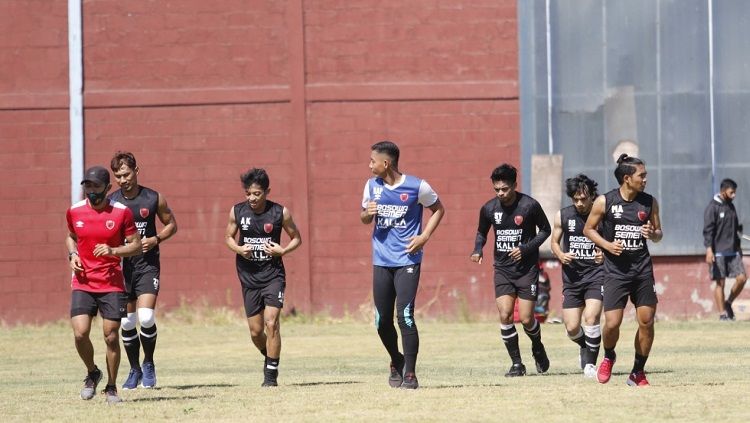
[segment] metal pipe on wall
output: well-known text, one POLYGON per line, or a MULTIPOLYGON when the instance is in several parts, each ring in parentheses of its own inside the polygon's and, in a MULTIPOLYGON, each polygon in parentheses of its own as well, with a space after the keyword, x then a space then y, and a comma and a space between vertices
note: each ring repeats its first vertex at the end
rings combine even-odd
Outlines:
POLYGON ((708 0, 708 32, 709 66, 709 97, 710 119, 710 133, 711 155, 711 185, 713 188, 714 192, 718 191, 715 174, 716 170, 715 145, 715 128, 714 105, 714 65, 713 32, 713 0, 708 0))
POLYGON ((71 187, 70 193, 71 205, 82 198, 80 186, 80 181, 84 172, 84 146, 83 123, 83 98, 82 29, 82 0, 68 0, 68 32, 69 54, 69 86, 70 104, 69 108, 70 130, 70 151, 71 187))

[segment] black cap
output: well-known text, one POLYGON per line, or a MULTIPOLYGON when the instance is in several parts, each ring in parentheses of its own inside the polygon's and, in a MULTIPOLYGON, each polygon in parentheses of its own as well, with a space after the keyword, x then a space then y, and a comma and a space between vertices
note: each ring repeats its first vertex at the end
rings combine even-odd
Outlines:
POLYGON ((86 170, 84 177, 81 183, 82 184, 87 181, 93 182, 99 184, 106 186, 110 183, 110 178, 109 171, 105 168, 101 166, 94 166, 86 170))

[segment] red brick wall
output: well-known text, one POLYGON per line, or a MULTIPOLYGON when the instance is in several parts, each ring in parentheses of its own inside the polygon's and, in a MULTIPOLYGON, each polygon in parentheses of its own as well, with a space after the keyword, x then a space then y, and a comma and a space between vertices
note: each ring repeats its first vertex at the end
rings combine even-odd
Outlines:
MULTIPOLYGON (((371 282, 370 227, 358 222, 361 192, 368 176, 369 145, 385 138, 402 146, 401 170, 425 178, 438 191, 449 212, 427 248, 417 310, 426 313, 494 313, 491 262, 473 265, 467 259, 472 247, 478 208, 493 195, 488 179, 491 169, 502 161, 520 164, 516 0, 387 1, 359 0, 223 0, 215 2, 188 0, 179 2, 92 0, 83 3, 84 51, 85 165, 106 164, 116 149, 132 150, 139 159, 141 183, 163 192, 176 216, 180 232, 162 247, 163 289, 159 307, 173 307, 183 300, 242 307, 232 255, 222 243, 230 206, 244 199, 237 177, 251 165, 269 169, 273 199, 289 207, 303 234, 304 246, 285 259, 289 273, 287 306, 306 311, 369 315, 371 282)), ((7 321, 40 321, 67 317, 70 280, 63 243, 65 233, 64 212, 70 201, 67 89, 67 19, 65 2, 34 1, 0 2, 0 26, 6 30, 0 42, 0 66, 9 77, 0 78, 0 176, 4 180, 0 210, 0 319, 7 321)), ((701 259, 657 259, 657 277, 664 286, 661 309, 670 315, 701 315, 701 299, 709 294, 701 259)))
POLYGON ((66 233, 64 212, 69 203, 69 161, 67 95, 68 87, 67 2, 36 1, 0 1, 0 28, 4 29, 0 42, 0 151, 0 177, 3 181, 0 191, 0 299, 0 320, 42 321, 63 316, 69 302, 69 279, 63 242, 66 233))

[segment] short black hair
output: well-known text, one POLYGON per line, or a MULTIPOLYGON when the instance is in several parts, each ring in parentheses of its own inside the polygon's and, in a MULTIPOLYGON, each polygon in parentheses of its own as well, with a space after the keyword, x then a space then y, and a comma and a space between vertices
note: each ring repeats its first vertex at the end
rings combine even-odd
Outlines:
POLYGON ((730 188, 736 190, 737 188, 737 184, 734 180, 727 178, 726 178, 721 181, 720 186, 720 191, 723 191, 730 188))
POLYGON ((388 155, 391 159, 392 164, 394 169, 398 169, 398 165, 400 153, 398 146, 394 143, 388 140, 384 140, 374 144, 371 146, 371 150, 376 152, 380 154, 384 154, 388 155))
POLYGON ((253 184, 256 184, 260 186, 263 191, 267 190, 270 184, 270 181, 267 173, 264 169, 260 168, 252 168, 240 176, 241 181, 244 188, 247 189, 253 184))
POLYGON ((127 165, 131 169, 135 169, 137 165, 135 157, 132 152, 124 151, 117 151, 111 160, 110 166, 113 172, 117 172, 122 165, 127 165))
POLYGON ((573 198, 576 194, 580 192, 592 197, 597 197, 597 182, 589 178, 584 174, 580 174, 566 180, 566 192, 568 197, 573 198))
POLYGON ((491 180, 494 184, 494 182, 503 181, 509 184, 515 184, 517 179, 517 171, 515 167, 509 164, 504 163, 494 169, 491 175, 491 180))
POLYGON ((636 171, 636 165, 646 165, 643 161, 636 157, 629 156, 623 152, 617 160, 617 167, 614 172, 615 177, 619 185, 623 185, 624 177, 628 175, 633 175, 636 171))

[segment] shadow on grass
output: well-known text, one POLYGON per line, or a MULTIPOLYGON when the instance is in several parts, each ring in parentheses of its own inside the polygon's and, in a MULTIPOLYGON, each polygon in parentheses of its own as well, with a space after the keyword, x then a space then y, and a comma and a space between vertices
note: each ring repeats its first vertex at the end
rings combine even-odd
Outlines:
POLYGON ((213 398, 215 395, 196 395, 192 396, 182 396, 170 397, 162 396, 154 397, 140 398, 126 399, 126 402, 157 402, 179 400, 193 400, 209 398, 213 398))
MULTIPOLYGON (((424 386, 420 386, 420 389, 449 389, 475 387, 506 387, 510 385, 507 383, 495 383, 493 384, 456 384, 446 385, 424 386)), ((566 372, 558 372, 542 374, 533 373, 525 375, 521 378, 532 377, 543 377, 566 376, 581 376, 581 371, 568 371, 566 372)), ((658 369, 660 370, 646 371, 647 375, 654 374, 670 374, 675 372, 673 370, 663 369, 658 369)), ((630 372, 613 372, 611 376, 628 376, 630 372)), ((677 386, 698 385, 694 383, 687 384, 671 384, 667 386, 677 386)), ((508 378, 502 377, 502 380, 510 381, 515 378, 508 378)), ((711 383, 709 384, 702 384, 705 385, 719 385, 724 383, 711 383)))
POLYGON ((364 382, 357 381, 334 381, 330 382, 315 382, 293 383, 288 386, 299 386, 303 387, 310 386, 318 386, 335 385, 339 385, 360 384, 364 382))
POLYGON ((221 388, 234 387, 239 386, 235 384, 223 383, 217 383, 215 384, 197 384, 189 385, 167 386, 161 386, 166 389, 166 388, 179 390, 186 390, 204 388, 221 388))

